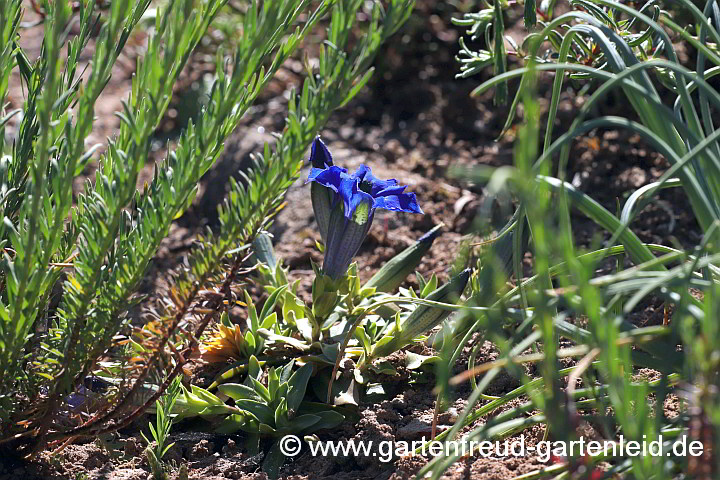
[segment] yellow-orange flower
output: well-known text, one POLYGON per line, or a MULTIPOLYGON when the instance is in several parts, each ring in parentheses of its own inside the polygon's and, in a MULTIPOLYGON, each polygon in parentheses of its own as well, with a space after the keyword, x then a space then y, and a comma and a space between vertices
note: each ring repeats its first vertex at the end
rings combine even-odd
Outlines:
POLYGON ((248 345, 240 325, 236 325, 229 327, 219 323, 218 329, 209 340, 203 343, 201 347, 201 360, 210 363, 214 363, 225 362, 230 359, 235 360, 245 359, 248 345))

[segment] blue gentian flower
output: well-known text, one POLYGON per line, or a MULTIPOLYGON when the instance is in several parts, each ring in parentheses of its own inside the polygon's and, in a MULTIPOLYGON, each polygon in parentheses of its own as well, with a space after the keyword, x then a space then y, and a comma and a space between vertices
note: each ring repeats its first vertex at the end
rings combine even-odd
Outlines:
POLYGON ((418 204, 414 193, 405 192, 406 186, 399 185, 395 179, 381 180, 372 175, 371 169, 365 165, 361 165, 356 172, 349 174, 346 169, 333 165, 331 154, 318 137, 312 145, 311 156, 312 168, 307 181, 312 182, 311 191, 314 211, 325 246, 323 273, 334 279, 344 276, 353 258, 367 234, 372 223, 375 210, 379 208, 410 213, 423 213, 418 204))

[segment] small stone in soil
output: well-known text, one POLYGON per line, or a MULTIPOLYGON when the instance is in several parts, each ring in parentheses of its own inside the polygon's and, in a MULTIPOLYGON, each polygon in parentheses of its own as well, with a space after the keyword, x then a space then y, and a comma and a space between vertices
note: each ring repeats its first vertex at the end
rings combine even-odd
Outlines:
POLYGON ((189 461, 198 461, 203 459, 211 455, 215 446, 212 443, 205 439, 202 439, 198 444, 194 445, 187 456, 189 461))
MULTIPOLYGON (((412 419, 409 423, 397 429, 397 438, 411 439, 424 436, 429 437, 432 433, 432 425, 417 419, 412 419)), ((440 433, 451 427, 445 425, 436 425, 436 433, 440 433)))

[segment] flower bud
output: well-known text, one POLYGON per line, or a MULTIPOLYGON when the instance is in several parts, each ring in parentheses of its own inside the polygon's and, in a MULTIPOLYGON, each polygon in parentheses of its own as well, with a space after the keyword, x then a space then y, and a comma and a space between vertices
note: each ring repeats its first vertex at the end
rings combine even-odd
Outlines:
MULTIPOLYGON (((443 308, 424 305, 418 305, 416 309, 400 324, 399 331, 393 332, 388 340, 378 342, 370 355, 374 358, 386 356, 409 344, 418 336, 430 330, 441 323, 451 312, 443 308)), ((429 295, 426 300, 444 303, 455 303, 463 292, 471 274, 471 269, 466 269, 429 295)))
POLYGON ((413 244, 395 256, 389 261, 383 265, 363 287, 375 287, 378 292, 392 292, 416 269, 425 253, 429 250, 434 241, 441 233, 442 224, 430 230, 413 244))

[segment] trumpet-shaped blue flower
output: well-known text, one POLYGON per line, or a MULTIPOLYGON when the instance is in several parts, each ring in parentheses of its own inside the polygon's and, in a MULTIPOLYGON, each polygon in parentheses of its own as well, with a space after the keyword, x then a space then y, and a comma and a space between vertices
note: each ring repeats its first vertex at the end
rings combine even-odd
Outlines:
POLYGON ((399 185, 395 179, 381 180, 373 176, 370 168, 362 164, 354 173, 350 174, 346 169, 333 165, 331 154, 319 138, 314 141, 311 152, 311 162, 313 167, 308 177, 308 182, 312 182, 311 191, 314 211, 325 246, 323 272, 331 277, 336 279, 345 275, 352 259, 359 249, 371 226, 375 210, 379 208, 388 210, 412 213, 423 213, 418 204, 414 193, 405 192, 406 186, 399 185))

